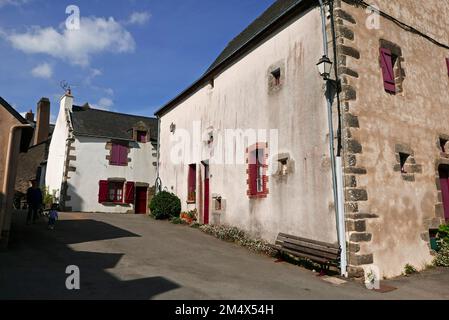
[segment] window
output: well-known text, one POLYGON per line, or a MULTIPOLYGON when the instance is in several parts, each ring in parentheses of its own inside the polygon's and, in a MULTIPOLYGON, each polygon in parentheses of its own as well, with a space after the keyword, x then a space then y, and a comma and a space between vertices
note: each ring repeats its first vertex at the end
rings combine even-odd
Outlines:
POLYGON ((128 146, 122 144, 116 143, 112 143, 112 146, 110 160, 110 165, 122 166, 126 166, 128 163, 128 146))
POLYGON ((195 203, 196 201, 196 164, 191 164, 190 166, 189 164, 188 179, 188 194, 187 201, 190 203, 195 203))
POLYGON ((99 184, 99 203, 105 203, 110 202, 119 203, 123 203, 123 189, 124 183, 122 182, 100 181, 99 184))
POLYGON ((147 132, 145 131, 137 131, 137 142, 144 143, 148 142, 147 141, 147 132))
POLYGON ((446 145, 448 141, 447 139, 441 138, 439 140, 440 147, 442 152, 445 153, 446 151, 446 145))
POLYGON ((405 166, 407 161, 410 156, 409 154, 401 153, 399 153, 400 160, 401 172, 402 173, 407 173, 405 169, 405 166))
POLYGON ((261 148, 259 143, 253 151, 249 151, 248 158, 248 182, 249 186, 248 195, 251 197, 264 197, 268 194, 267 185, 268 178, 266 175, 266 159, 265 148, 261 148))
POLYGON ((449 58, 446 58, 446 64, 448 72, 448 76, 449 74, 449 58))
POLYGON ((281 70, 282 69, 278 68, 277 69, 271 72, 272 77, 273 75, 274 81, 274 85, 278 86, 280 85, 281 77, 281 70))
POLYGON ((395 59, 396 61, 397 57, 393 55, 390 49, 385 48, 381 48, 380 51, 380 60, 383 74, 384 86, 385 91, 389 92, 390 93, 396 93, 396 87, 394 69, 395 59))

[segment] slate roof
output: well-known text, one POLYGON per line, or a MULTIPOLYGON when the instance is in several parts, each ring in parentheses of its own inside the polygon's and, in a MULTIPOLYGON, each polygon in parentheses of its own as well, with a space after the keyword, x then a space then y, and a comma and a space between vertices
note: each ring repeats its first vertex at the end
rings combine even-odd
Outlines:
POLYGON ((75 135, 97 137, 131 141, 132 139, 132 128, 141 122, 149 129, 151 141, 157 141, 158 127, 158 123, 156 118, 152 118, 125 114, 118 113, 83 107, 77 106, 73 106, 71 116, 71 120, 75 135))
POLYGON ((246 44, 253 38, 262 31, 278 19, 285 13, 304 0, 278 0, 271 6, 260 16, 247 27, 247 28, 231 41, 228 44, 218 57, 209 68, 206 73, 210 71, 216 67, 227 59, 234 53, 241 48, 246 44))
POLYGON ((212 78, 221 69, 225 69, 227 65, 240 56, 245 54, 252 48, 262 42, 275 31, 285 24, 284 21, 288 21, 289 14, 299 11, 303 11, 313 5, 318 5, 318 2, 313 0, 277 0, 260 16, 254 21, 242 32, 230 42, 199 80, 198 80, 176 97, 169 102, 154 114, 162 116, 168 112, 187 97, 193 94, 212 78), (279 22, 279 26, 275 24, 279 22))

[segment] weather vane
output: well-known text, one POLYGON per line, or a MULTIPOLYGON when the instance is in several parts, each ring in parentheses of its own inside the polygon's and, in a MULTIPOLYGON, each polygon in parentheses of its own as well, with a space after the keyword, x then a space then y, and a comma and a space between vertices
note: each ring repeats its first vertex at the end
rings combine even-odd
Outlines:
POLYGON ((66 93, 71 94, 71 88, 68 82, 64 80, 62 81, 61 81, 60 85, 61 87, 66 93))

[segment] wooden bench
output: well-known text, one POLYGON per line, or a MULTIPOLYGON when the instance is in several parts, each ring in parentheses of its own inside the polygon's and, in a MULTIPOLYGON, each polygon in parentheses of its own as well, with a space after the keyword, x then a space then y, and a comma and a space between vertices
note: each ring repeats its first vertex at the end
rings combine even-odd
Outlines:
POLYGON ((340 257, 341 249, 339 245, 322 242, 298 237, 282 233, 280 233, 276 239, 276 243, 273 248, 282 252, 298 257, 308 259, 319 264, 323 267, 328 269, 330 265, 339 267, 340 263, 340 257))

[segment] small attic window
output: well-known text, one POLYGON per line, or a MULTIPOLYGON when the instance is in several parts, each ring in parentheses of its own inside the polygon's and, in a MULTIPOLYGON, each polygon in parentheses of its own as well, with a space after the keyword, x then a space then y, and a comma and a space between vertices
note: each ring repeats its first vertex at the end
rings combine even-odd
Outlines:
POLYGON ((272 75, 274 79, 274 83, 276 86, 280 85, 281 77, 281 70, 282 69, 279 68, 275 69, 275 70, 271 72, 271 76, 272 75))
POLYGON ((146 143, 148 141, 147 138, 147 131, 137 131, 137 142, 144 143, 146 143))

